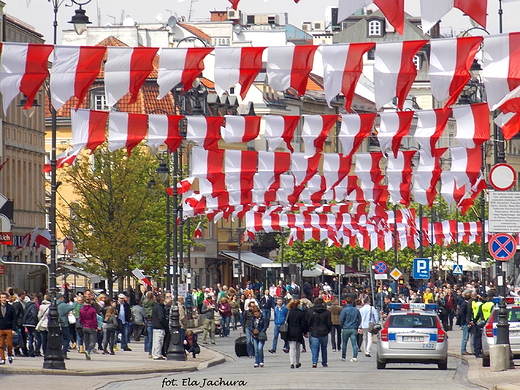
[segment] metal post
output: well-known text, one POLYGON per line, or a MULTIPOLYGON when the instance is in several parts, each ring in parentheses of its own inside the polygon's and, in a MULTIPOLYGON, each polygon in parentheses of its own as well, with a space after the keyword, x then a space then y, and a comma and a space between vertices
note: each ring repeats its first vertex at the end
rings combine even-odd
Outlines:
POLYGON ((510 362, 509 366, 510 370, 515 368, 513 360, 513 355, 510 349, 509 328, 508 316, 508 312, 506 306, 505 297, 500 297, 498 314, 497 329, 497 338, 496 345, 509 345, 509 358, 510 362))
POLYGON ((242 219, 238 218, 238 238, 237 249, 238 269, 238 284, 241 289, 242 287, 242 281, 243 283, 242 276, 242 264, 241 255, 242 241, 240 232, 241 226, 241 220, 242 219))
MULTIPOLYGON (((481 251, 480 258, 482 267, 483 265, 485 263, 487 263, 486 254, 486 244, 485 240, 486 236, 485 221, 486 223, 485 212, 485 194, 482 190, 480 197, 480 209, 481 235, 481 251)), ((483 167, 483 175, 485 171, 486 161, 485 145, 482 145, 483 161, 482 163, 483 167)), ((483 274, 483 279, 484 283, 487 279, 487 275, 483 274)), ((483 273, 487 273, 484 267, 482 269, 483 273)))
MULTIPOLYGON (((173 154, 173 194, 172 198, 173 202, 173 211, 172 215, 173 219, 173 241, 174 245, 173 250, 173 274, 172 297, 173 301, 170 310, 169 322, 170 334, 171 335, 167 358, 169 360, 175 360, 182 361, 187 360, 181 338, 181 328, 179 318, 178 299, 177 301, 178 293, 178 256, 179 250, 177 222, 178 212, 178 202, 177 179, 178 171, 179 173, 178 154, 176 150, 173 154)), ((168 199, 167 206, 169 203, 169 197, 168 199)), ((170 219, 169 215, 166 219, 170 219)))
POLYGON ((397 222, 397 206, 395 203, 394 208, 394 267, 398 269, 398 241, 397 222))
POLYGON ((323 241, 322 250, 322 271, 321 282, 323 286, 324 284, 324 279, 325 261, 325 241, 323 241))
MULTIPOLYGON (((51 112, 51 158, 50 156, 51 174, 50 203, 49 218, 49 229, 51 237, 50 242, 49 290, 51 294, 51 304, 49 308, 48 331, 48 336, 47 347, 44 354, 43 369, 66 369, 64 359, 62 348, 62 337, 61 330, 57 308, 56 296, 57 292, 56 273, 56 198, 57 190, 56 167, 57 121, 56 111, 53 106, 49 104, 51 112)), ((57 26, 58 28, 57 16, 60 3, 58 0, 53 0, 54 19, 53 24, 53 44, 57 45, 57 26)))

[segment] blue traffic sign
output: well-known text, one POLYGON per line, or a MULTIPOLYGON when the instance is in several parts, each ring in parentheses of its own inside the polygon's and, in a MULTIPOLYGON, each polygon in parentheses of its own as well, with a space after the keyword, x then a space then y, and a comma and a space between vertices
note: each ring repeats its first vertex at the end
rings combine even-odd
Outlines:
POLYGON ((510 259, 514 256, 516 252, 517 246, 515 239, 509 234, 505 233, 500 233, 492 236, 489 242, 489 251, 493 258, 500 261, 506 261, 510 259))
POLYGON ((460 264, 456 264, 452 266, 454 267, 453 268, 452 273, 454 275, 462 275, 463 273, 463 266, 460 264))
POLYGON ((374 266, 374 270, 376 274, 382 274, 386 273, 388 268, 386 263, 382 261, 377 261, 374 266))
POLYGON ((413 278, 416 279, 429 279, 430 277, 430 260, 428 259, 421 258, 417 258, 413 260, 413 278))

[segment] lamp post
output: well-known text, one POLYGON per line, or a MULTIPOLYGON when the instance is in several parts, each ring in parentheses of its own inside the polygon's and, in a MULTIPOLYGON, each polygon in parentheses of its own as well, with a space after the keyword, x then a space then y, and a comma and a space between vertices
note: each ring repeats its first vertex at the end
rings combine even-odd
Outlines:
MULTIPOLYGON (((43 369, 66 369, 62 349, 61 330, 56 300, 57 289, 56 276, 56 203, 57 188, 56 169, 57 122, 57 116, 56 111, 53 106, 49 103, 51 114, 51 155, 50 157, 51 173, 49 219, 49 231, 51 236, 50 243, 49 287, 49 291, 51 294, 51 304, 49 309, 48 332, 48 336, 47 347, 44 356, 43 369)), ((57 17, 59 8, 64 0, 49 0, 53 7, 54 18, 53 21, 53 44, 57 45, 57 30, 58 26, 57 17)), ((81 13, 83 16, 82 23, 90 23, 82 6, 88 4, 92 0, 86 0, 81 2, 76 0, 70 0, 71 2, 80 6, 81 13)), ((75 23, 81 20, 73 17, 71 23, 75 23)), ((79 34, 84 31, 76 29, 79 34)))
MULTIPOLYGON (((181 338, 181 328, 179 318, 178 299, 178 278, 177 274, 178 266, 178 231, 176 222, 178 211, 177 175, 178 169, 178 154, 174 151, 173 156, 173 193, 172 197, 173 203, 173 213, 171 207, 170 196, 166 193, 166 244, 167 288, 172 294, 172 304, 169 317, 170 343, 167 356, 168 360, 185 360, 186 358, 181 338), (171 256, 171 242, 172 234, 174 243, 173 250, 173 256, 171 256), (171 218, 173 215, 173 229, 171 229, 171 218), (173 276, 171 269, 173 267, 173 276)), ((167 189, 170 185, 170 160, 171 156, 168 150, 156 155, 160 162, 156 172, 164 183, 167 189)))

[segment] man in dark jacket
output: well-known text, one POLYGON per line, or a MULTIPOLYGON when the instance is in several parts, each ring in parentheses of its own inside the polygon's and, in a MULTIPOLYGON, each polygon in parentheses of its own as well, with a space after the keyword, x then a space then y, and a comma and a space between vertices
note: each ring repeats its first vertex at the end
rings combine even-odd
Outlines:
POLYGON ((306 322, 309 333, 310 343, 312 355, 312 367, 316 369, 318 361, 320 348, 321 348, 322 358, 322 366, 327 368, 327 353, 328 335, 332 328, 331 315, 324 304, 323 299, 318 297, 314 301, 314 305, 306 311, 306 322))
POLYGON ((121 344, 121 349, 125 351, 132 351, 128 346, 129 341, 131 316, 131 308, 127 300, 127 296, 121 292, 118 296, 117 310, 118 314, 118 319, 122 321, 121 344))
POLYGON ((459 308, 457 320, 457 324, 462 328, 463 334, 462 332, 461 351, 461 355, 471 355, 467 351, 467 344, 469 337, 469 324, 471 320, 472 314, 471 316, 471 311, 467 303, 471 300, 471 296, 469 292, 464 294, 464 300, 461 304, 459 308))
POLYGON ((30 357, 41 356, 40 350, 41 344, 41 334, 36 330, 36 326, 38 322, 38 309, 36 305, 38 299, 35 294, 30 294, 29 297, 30 300, 25 304, 23 320, 23 326, 26 327, 28 335, 28 352, 30 357))
POLYGON ((274 306, 274 300, 269 294, 269 290, 265 290, 264 295, 260 300, 260 301, 259 305, 263 316, 266 320, 269 327, 269 323, 271 316, 271 310, 274 306))
POLYGON ((13 336, 16 332, 16 321, 15 312, 12 306, 8 302, 6 293, 1 293, 0 296, 0 364, 5 364, 5 348, 7 345, 8 359, 9 363, 13 363, 13 346, 12 342, 13 336))
POLYGON ((164 296, 158 296, 152 310, 152 320, 153 334, 152 349, 151 353, 154 360, 165 360, 165 358, 162 354, 162 347, 166 330, 168 326, 168 322, 166 318, 165 313, 164 296))

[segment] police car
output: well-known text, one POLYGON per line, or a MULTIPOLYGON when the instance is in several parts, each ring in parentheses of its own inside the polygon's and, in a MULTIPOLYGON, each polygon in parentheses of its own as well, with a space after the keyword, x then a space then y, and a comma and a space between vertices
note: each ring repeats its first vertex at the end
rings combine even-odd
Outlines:
POLYGON ((391 311, 379 335, 377 350, 377 369, 384 369, 387 363, 428 363, 437 364, 439 369, 447 370, 448 336, 444 330, 437 314, 437 304, 412 303, 408 304, 392 303, 390 307, 391 311))
MULTIPOLYGON (((508 314, 509 330, 509 338, 511 350, 515 358, 520 358, 520 297, 506 297, 506 301, 508 314)), ((490 345, 496 345, 498 328, 497 329, 498 317, 498 305, 496 305, 493 310, 484 327, 482 333, 482 343, 483 357, 482 364, 485 368, 490 366, 490 345)), ((494 299, 495 304, 498 304, 498 299, 494 299)))

